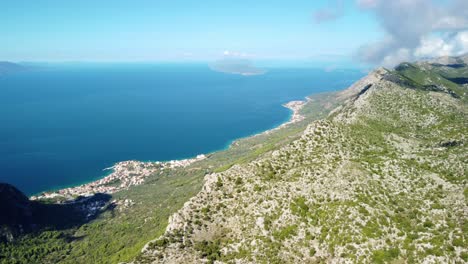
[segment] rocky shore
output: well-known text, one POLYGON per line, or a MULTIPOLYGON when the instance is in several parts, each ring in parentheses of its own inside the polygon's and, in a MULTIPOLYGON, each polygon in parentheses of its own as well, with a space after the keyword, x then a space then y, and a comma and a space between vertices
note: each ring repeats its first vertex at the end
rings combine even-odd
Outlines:
POLYGON ((179 160, 173 160, 165 162, 144 162, 131 160, 117 163, 113 166, 104 170, 112 170, 112 173, 102 179, 78 186, 49 192, 45 192, 37 196, 33 196, 29 199, 33 200, 57 198, 64 198, 67 200, 71 200, 79 196, 91 196, 97 193, 103 193, 110 194, 127 188, 131 186, 142 184, 144 182, 145 178, 157 172, 162 170, 188 166, 195 162, 205 159, 206 155, 199 155, 194 158, 179 160))

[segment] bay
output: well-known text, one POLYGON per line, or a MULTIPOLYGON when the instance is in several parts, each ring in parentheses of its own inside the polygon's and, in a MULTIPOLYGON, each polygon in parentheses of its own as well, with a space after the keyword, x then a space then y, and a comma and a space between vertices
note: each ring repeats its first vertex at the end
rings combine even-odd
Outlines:
POLYGON ((233 140, 268 130, 288 120, 291 112, 280 105, 293 100, 302 100, 306 96, 316 93, 344 89, 365 74, 357 70, 324 71, 320 69, 298 68, 270 68, 266 74, 253 76, 234 75, 211 71, 206 64, 133 64, 55 64, 37 66, 32 70, 0 76, 0 181, 11 183, 29 195, 49 190, 85 183, 104 176, 103 169, 123 160, 169 160, 187 158, 203 153, 208 153, 226 148, 233 140))

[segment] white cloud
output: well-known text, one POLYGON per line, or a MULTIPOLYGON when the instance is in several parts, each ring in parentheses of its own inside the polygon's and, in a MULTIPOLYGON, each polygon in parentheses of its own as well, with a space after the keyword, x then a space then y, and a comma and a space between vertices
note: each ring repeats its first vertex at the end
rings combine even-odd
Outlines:
POLYGON ((225 57, 234 58, 250 58, 255 57, 254 55, 243 52, 239 52, 235 51, 226 50, 223 52, 223 56, 225 57))
POLYGON ((441 17, 439 20, 434 23, 433 28, 435 30, 440 30, 455 29, 464 28, 468 27, 468 18, 461 17, 445 16, 446 17, 441 17))
POLYGON ((447 43, 441 38, 433 37, 424 37, 421 42, 421 44, 415 51, 414 55, 418 57, 428 57, 437 56, 437 57, 450 55, 452 52, 453 47, 451 46, 447 43))
POLYGON ((459 55, 463 54, 468 53, 468 31, 462 31, 464 32, 459 32, 455 38, 455 45, 456 47, 455 52, 459 55))
MULTIPOLYGON (((372 64, 378 64, 388 66, 393 66, 403 61, 409 61, 423 57, 432 57, 462 54, 468 52, 467 44, 468 34, 468 0, 448 0, 444 1, 434 0, 354 0, 358 7, 374 15, 384 32, 384 36, 381 40, 361 46, 358 50, 355 57, 361 61, 372 64)), ((314 17, 317 23, 337 19, 344 14, 342 1, 334 0, 328 7, 317 11, 314 17)))
POLYGON ((397 50, 392 52, 384 57, 381 62, 382 66, 388 67, 392 67, 403 61, 407 61, 411 60, 412 56, 411 50, 410 50, 406 48, 401 48, 397 50))
POLYGON ((468 31, 462 31, 451 36, 446 38, 433 36, 425 37, 421 40, 421 45, 415 50, 414 55, 416 57, 436 57, 454 55, 460 55, 468 52, 468 31))
POLYGON ((365 62, 390 66, 397 64, 402 61, 408 61, 416 59, 420 57, 431 57, 452 55, 456 55, 468 52, 466 43, 468 24, 468 0, 453 0, 443 3, 437 3, 433 0, 356 0, 358 6, 373 13, 376 17, 385 33, 385 38, 377 42, 365 45, 359 49, 356 57, 365 62))

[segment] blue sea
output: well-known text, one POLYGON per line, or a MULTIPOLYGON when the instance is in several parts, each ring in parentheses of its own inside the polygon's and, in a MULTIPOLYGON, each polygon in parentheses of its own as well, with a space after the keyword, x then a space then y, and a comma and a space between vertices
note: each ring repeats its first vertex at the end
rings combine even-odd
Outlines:
POLYGON ((167 160, 187 158, 203 153, 208 153, 226 148, 234 140, 270 129, 288 120, 291 112, 280 105, 292 100, 299 100, 311 94, 345 88, 365 74, 357 70, 326 71, 317 69, 297 68, 271 68, 265 75, 251 76, 233 75, 211 71, 205 64, 50 64, 38 65, 26 71, 0 75, 0 182, 10 182, 28 195, 50 190, 85 183, 102 177, 105 173, 103 169, 123 160, 167 160))

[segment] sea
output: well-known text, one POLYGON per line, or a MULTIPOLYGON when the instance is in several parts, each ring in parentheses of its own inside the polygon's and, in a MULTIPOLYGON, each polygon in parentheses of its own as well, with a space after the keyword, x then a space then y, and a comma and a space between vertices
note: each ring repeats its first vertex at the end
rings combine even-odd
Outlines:
POLYGON ((215 72, 203 63, 180 64, 122 63, 118 64, 96 63, 35 65, 24 71, 0 75, 0 181, 12 184, 28 195, 78 185, 101 178, 107 173, 103 170, 117 162, 126 160, 161 161, 188 158, 224 149, 234 140, 261 132, 276 127, 290 118, 292 112, 281 105, 293 100, 303 100, 306 95, 343 89, 365 75, 359 70, 328 70, 309 68, 271 68, 263 75, 245 76, 215 72))

